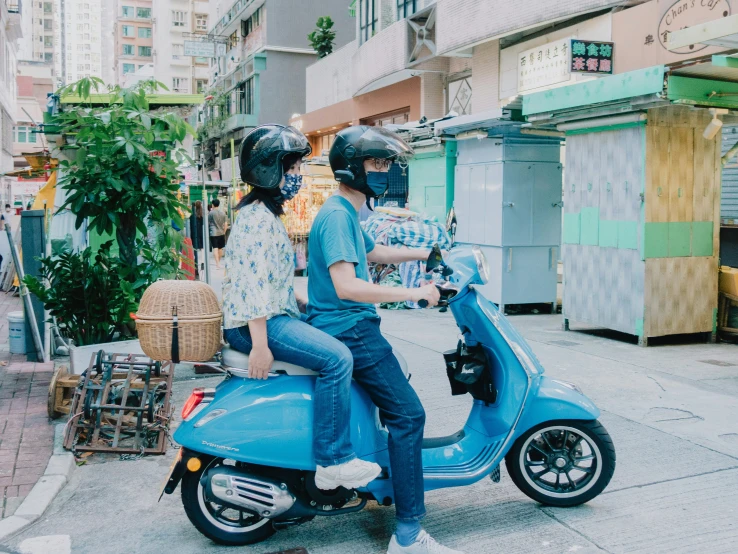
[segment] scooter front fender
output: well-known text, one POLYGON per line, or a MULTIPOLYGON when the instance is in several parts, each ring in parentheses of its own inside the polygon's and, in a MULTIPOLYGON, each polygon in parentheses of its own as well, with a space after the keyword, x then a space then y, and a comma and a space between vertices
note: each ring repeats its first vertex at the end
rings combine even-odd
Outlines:
POLYGON ((591 400, 571 385, 561 381, 544 376, 540 376, 529 396, 523 413, 516 427, 515 434, 515 439, 526 431, 546 421, 561 420, 593 420, 599 417, 600 411, 591 400))
MULTIPOLYGON (((313 451, 314 377, 277 375, 264 380, 255 380, 233 377, 221 382, 212 401, 189 421, 181 422, 174 435, 174 440, 185 448, 198 452, 258 465, 304 470, 316 470, 313 451), (223 410, 221 414, 199 427, 198 423, 217 410, 223 410)), ((375 408, 364 391, 353 382, 352 387, 351 441, 357 456, 368 456, 386 448, 386 437, 379 431, 375 408)), ((338 422, 343 426, 349 422, 338 422)))

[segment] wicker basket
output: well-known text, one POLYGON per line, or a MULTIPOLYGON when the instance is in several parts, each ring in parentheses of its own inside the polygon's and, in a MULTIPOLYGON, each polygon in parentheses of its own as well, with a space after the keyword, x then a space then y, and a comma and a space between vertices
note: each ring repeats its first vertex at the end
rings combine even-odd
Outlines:
POLYGON ((202 282, 182 280, 168 280, 154 283, 144 292, 136 318, 136 323, 141 346, 146 355, 155 360, 172 360, 176 362, 183 360, 201 362, 210 360, 217 352, 221 345, 221 328, 222 316, 216 294, 210 286, 202 282), (179 347, 173 350, 172 345, 175 336, 179 347))

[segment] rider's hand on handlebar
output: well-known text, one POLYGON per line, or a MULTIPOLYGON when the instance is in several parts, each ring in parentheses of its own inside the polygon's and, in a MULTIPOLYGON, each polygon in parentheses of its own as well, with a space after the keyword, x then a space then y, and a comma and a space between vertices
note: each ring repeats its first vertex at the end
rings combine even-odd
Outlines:
POLYGON ((258 348, 254 346, 249 355, 249 366, 248 377, 254 379, 267 379, 274 360, 272 353, 268 347, 258 348))
POLYGON ((411 301, 419 303, 423 300, 428 303, 426 307, 433 307, 437 305, 440 299, 440 294, 437 288, 434 284, 429 284, 412 290, 412 294, 411 301))

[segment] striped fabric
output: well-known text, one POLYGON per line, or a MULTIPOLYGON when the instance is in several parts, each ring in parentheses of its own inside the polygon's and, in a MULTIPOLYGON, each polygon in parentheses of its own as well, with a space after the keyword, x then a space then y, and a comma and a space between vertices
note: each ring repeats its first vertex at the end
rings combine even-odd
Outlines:
MULTIPOLYGON (((374 213, 362 224, 365 231, 373 238, 376 243, 396 247, 406 246, 412 248, 431 248, 437 243, 441 249, 448 249, 451 245, 451 240, 444 226, 436 221, 425 219, 420 216, 412 217, 400 217, 388 214, 374 213)), ((409 288, 419 287, 424 274, 424 262, 416 261, 400 264, 398 269, 403 286, 409 288)), ((406 302, 407 308, 418 309, 418 305, 412 302, 406 302)), ((374 275, 375 268, 371 268, 374 275)))

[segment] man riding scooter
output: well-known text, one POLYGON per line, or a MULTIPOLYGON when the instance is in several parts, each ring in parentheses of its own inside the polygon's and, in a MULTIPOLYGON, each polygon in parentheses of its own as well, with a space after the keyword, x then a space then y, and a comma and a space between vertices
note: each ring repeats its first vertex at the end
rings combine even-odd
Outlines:
POLYGON ((425 514, 422 457, 422 446, 425 412, 417 395, 405 377, 390 345, 380 332, 380 322, 374 304, 382 302, 414 301, 433 306, 438 303, 439 293, 434 284, 415 289, 381 287, 369 282, 367 261, 388 264, 427 259, 430 251, 421 249, 393 248, 376 244, 360 227, 358 213, 362 206, 383 195, 388 189, 388 170, 394 161, 403 161, 414 153, 397 135, 379 127, 360 126, 347 128, 337 134, 328 158, 335 177, 340 184, 337 193, 327 200, 314 221, 309 240, 311 263, 308 287, 308 323, 344 342, 354 357, 353 378, 367 393, 379 410, 381 419, 389 431, 388 445, 391 477, 395 493, 397 529, 389 544, 388 554, 461 554, 439 544, 421 528, 420 521, 425 514))

